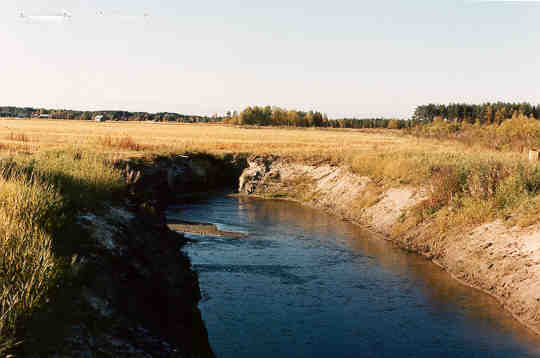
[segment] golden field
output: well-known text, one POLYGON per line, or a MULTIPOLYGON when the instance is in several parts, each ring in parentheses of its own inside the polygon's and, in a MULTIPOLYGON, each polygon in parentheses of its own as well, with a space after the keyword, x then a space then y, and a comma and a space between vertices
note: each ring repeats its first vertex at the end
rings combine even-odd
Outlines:
MULTIPOLYGON (((420 152, 478 152, 479 148, 463 145, 459 143, 426 138, 421 140, 410 136, 404 136, 399 131, 379 129, 339 129, 240 127, 212 124, 189 124, 138 122, 106 122, 28 119, 0 119, 0 150, 6 151, 31 153, 42 150, 77 148, 103 153, 115 153, 129 155, 146 152, 206 152, 214 154, 233 153, 249 153, 272 154, 302 158, 329 158, 340 159, 354 153, 370 153, 411 151, 420 152)), ((479 151, 490 152, 483 149, 479 151)))
POLYGON ((349 130, 286 129, 268 128, 244 128, 212 124, 186 124, 142 122, 108 122, 98 123, 87 121, 43 120, 16 120, 6 119, 0 121, 0 148, 33 152, 42 149, 62 149, 68 147, 76 147, 101 152, 118 153, 166 151, 184 152, 203 151, 214 153, 243 152, 273 154, 332 154, 338 151, 379 149, 379 147, 407 145, 408 140, 380 132, 375 136, 371 133, 349 130), (132 145, 113 145, 123 141, 132 145))

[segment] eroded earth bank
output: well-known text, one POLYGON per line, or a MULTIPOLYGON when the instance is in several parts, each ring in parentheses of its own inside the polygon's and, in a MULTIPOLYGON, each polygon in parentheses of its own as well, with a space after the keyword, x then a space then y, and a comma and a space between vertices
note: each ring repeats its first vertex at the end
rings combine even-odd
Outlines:
POLYGON ((33 315, 20 334, 22 344, 18 346, 16 356, 41 357, 45 356, 62 357, 214 357, 198 305, 201 296, 197 273, 191 269, 190 259, 180 250, 187 240, 184 235, 169 228, 163 212, 168 205, 185 200, 201 191, 207 191, 236 181, 244 165, 234 158, 217 159, 202 155, 189 157, 179 156, 159 157, 116 162, 116 166, 126 172, 127 191, 122 199, 114 203, 106 204, 104 210, 79 215, 75 227, 69 229, 76 247, 67 268, 66 282, 59 284, 59 290, 43 310, 33 315))

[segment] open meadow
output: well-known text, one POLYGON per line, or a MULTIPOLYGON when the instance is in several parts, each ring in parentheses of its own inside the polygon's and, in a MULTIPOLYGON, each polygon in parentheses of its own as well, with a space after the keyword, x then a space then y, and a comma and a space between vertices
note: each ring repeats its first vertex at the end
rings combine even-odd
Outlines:
POLYGON ((5 153, 34 153, 38 151, 57 149, 82 149, 93 152, 123 155, 128 156, 159 152, 206 152, 212 154, 239 153, 262 154, 271 154, 300 159, 319 159, 342 160, 354 154, 366 154, 416 152, 432 153, 443 152, 491 152, 484 149, 455 142, 424 138, 420 140, 396 130, 374 129, 340 129, 253 127, 241 127, 216 124, 187 124, 144 122, 105 122, 33 119, 11 119, 0 119, 0 150, 5 153))
POLYGON ((305 157, 323 155, 334 156, 338 153, 354 151, 367 151, 387 149, 391 147, 395 150, 403 149, 413 144, 410 140, 395 135, 390 131, 369 132, 356 130, 323 129, 312 129, 261 127, 244 128, 217 124, 188 124, 141 122, 107 122, 52 120, 33 120, 5 119, 0 121, 0 148, 7 150, 33 152, 45 149, 83 148, 94 152, 130 155, 145 152, 187 152, 202 151, 215 154, 230 153, 252 153, 286 155, 305 157))

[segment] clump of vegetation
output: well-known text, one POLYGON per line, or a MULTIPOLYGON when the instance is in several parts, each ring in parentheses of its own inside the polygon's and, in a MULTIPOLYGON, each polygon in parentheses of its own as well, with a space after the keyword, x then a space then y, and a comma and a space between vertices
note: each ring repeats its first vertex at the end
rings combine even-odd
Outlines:
POLYGON ((18 133, 10 132, 6 139, 13 141, 28 142, 29 140, 29 138, 23 133, 18 133))
POLYGON ((58 192, 51 185, 42 185, 34 179, 27 179, 17 175, 8 179, 0 178, 0 275, 1 279, 0 294, 0 336, 5 337, 12 337, 17 322, 38 307, 42 302, 44 296, 55 280, 58 273, 56 269, 56 262, 52 249, 52 241, 50 228, 55 225, 54 221, 63 204, 62 199, 58 192))
POLYGON ((530 116, 528 117, 522 114, 515 113, 511 118, 505 120, 499 124, 472 124, 466 121, 459 122, 453 121, 447 121, 438 116, 431 122, 415 126, 410 131, 413 135, 422 137, 435 138, 441 140, 446 139, 450 139, 458 141, 468 146, 481 146, 487 149, 499 151, 503 150, 508 151, 522 151, 528 148, 536 148, 540 147, 540 121, 530 116))
POLYGON ((540 147, 540 107, 527 104, 513 104, 498 103, 494 104, 475 105, 453 104, 447 106, 437 105, 419 106, 414 116, 421 121, 408 132, 419 138, 434 138, 439 143, 447 143, 448 151, 455 150, 452 154, 425 153, 426 159, 420 167, 409 162, 401 175, 417 178, 416 182, 426 185, 429 198, 416 206, 412 211, 415 220, 409 220, 408 224, 417 224, 428 218, 433 219, 442 233, 453 226, 482 223, 497 218, 502 218, 512 225, 527 226, 538 222, 540 195, 540 168, 538 163, 527 162, 525 155, 521 154, 529 149, 540 147), (447 158, 443 161, 435 159, 441 155, 447 158), (462 149, 456 150, 462 144, 462 149), (429 174, 423 176, 419 173, 429 174))
POLYGON ((424 189, 427 198, 411 209, 410 220, 402 220, 401 232, 429 219, 443 232, 455 227, 474 225, 498 218, 506 219, 511 224, 529 225, 539 221, 540 205, 540 165, 530 163, 521 156, 495 156, 488 153, 473 155, 465 153, 396 153, 392 155, 383 153, 366 158, 356 157, 350 166, 359 174, 368 176, 381 185, 393 185, 405 182, 424 189), (529 210, 526 220, 521 220, 517 213, 523 212, 529 210), (530 214, 532 209, 536 216, 530 214))
POLYGON ((540 119, 540 105, 533 105, 529 103, 509 103, 501 102, 491 103, 487 103, 479 104, 451 103, 447 105, 441 104, 431 104, 418 106, 415 110, 413 117, 414 122, 428 123, 434 120, 435 118, 440 117, 453 122, 463 122, 483 124, 500 124, 505 120, 510 118, 516 113, 522 114, 528 117, 532 117, 536 119, 540 119))
POLYGON ((228 112, 222 121, 227 124, 244 125, 271 126, 298 127, 341 128, 381 128, 398 129, 406 127, 409 122, 404 120, 380 118, 366 118, 362 119, 352 118, 341 118, 330 121, 326 114, 316 111, 311 111, 289 110, 273 106, 267 106, 263 107, 257 106, 250 106, 239 112, 228 112))
MULTIPOLYGON (((303 202, 307 202, 311 200, 315 196, 315 192, 313 190, 314 179, 308 176, 304 175, 300 175, 293 178, 283 183, 287 189, 287 195, 290 197, 303 202)), ((284 196, 284 193, 277 193, 277 196, 282 197, 284 196)))
POLYGON ((152 148, 147 145, 142 145, 136 142, 131 136, 115 137, 109 135, 107 136, 101 137, 98 139, 98 143, 104 146, 109 148, 130 151, 142 151, 147 150, 152 148))
POLYGON ((98 210, 104 205, 103 200, 114 200, 124 188, 122 174, 103 158, 97 155, 65 151, 61 152, 45 152, 32 157, 13 157, 0 163, 0 336, 3 342, 0 346, 0 352, 12 348, 16 343, 16 333, 30 316, 34 312, 48 301, 55 286, 67 274, 65 263, 78 248, 83 237, 66 235, 65 230, 69 225, 74 225, 77 214, 90 210, 98 210))

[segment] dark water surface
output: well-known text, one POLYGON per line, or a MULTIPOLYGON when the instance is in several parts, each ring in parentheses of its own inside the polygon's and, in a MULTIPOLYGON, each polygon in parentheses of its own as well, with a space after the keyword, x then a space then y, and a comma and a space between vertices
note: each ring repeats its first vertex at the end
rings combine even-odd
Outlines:
POLYGON ((209 334, 211 344, 218 357, 531 357, 540 357, 540 341, 510 318, 491 297, 457 283, 435 265, 416 255, 406 253, 356 226, 290 202, 228 197, 216 197, 197 203, 169 209, 169 217, 217 224, 220 230, 249 233, 247 238, 230 238, 188 235, 196 241, 185 246, 199 277, 203 297, 200 306, 209 334))

